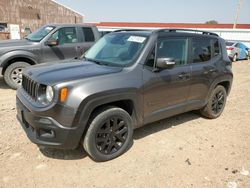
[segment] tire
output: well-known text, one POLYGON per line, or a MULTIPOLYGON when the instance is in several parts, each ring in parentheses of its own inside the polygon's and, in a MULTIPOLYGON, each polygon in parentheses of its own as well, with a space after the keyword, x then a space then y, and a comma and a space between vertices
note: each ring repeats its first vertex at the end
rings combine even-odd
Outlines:
POLYGON ((23 69, 31 65, 25 62, 16 62, 8 66, 4 73, 4 79, 7 84, 13 89, 16 89, 21 86, 22 80, 22 75, 23 69))
POLYGON ((100 162, 107 161, 115 158, 123 154, 128 149, 132 142, 133 130, 132 119, 130 115, 124 110, 120 108, 114 107, 107 107, 100 110, 95 114, 90 122, 90 125, 84 138, 83 146, 86 151, 91 157, 94 160, 100 162))
POLYGON ((246 54, 246 60, 249 60, 250 58, 250 54, 246 54))
POLYGON ((237 60, 237 54, 235 54, 232 59, 233 62, 236 62, 237 60))
POLYGON ((219 117, 222 113, 224 109, 226 104, 227 94, 227 93, 224 87, 220 85, 218 85, 212 92, 208 102, 206 106, 202 109, 200 111, 201 114, 206 117, 210 119, 214 119, 219 117))

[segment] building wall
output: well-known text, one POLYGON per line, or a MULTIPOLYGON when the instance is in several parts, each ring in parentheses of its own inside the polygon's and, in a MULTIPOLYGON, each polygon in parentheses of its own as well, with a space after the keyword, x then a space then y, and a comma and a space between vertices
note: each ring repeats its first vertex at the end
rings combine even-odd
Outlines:
POLYGON ((45 24, 54 23, 83 23, 83 16, 65 7, 50 0, 0 0, 0 23, 17 24, 20 26, 21 31, 21 35, 25 34, 23 32, 25 28, 29 28, 33 31, 45 24))

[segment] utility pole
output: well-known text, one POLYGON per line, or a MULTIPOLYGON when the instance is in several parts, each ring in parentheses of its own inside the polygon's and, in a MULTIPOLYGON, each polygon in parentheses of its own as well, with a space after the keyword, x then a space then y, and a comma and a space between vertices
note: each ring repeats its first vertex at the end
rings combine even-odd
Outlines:
POLYGON ((233 29, 236 29, 236 26, 240 15, 240 11, 243 0, 238 0, 237 7, 236 16, 235 17, 235 21, 233 27, 233 29))

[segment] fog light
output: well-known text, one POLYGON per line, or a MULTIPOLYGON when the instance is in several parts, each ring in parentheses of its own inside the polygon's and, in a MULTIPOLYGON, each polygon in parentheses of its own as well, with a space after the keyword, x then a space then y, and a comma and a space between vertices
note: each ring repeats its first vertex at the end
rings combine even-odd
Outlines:
POLYGON ((39 133, 40 137, 45 138, 55 138, 55 132, 52 130, 45 130, 41 129, 40 131, 39 129, 39 133))
POLYGON ((49 125, 53 123, 48 119, 44 118, 41 118, 41 120, 40 118, 38 122, 44 124, 49 124, 49 125))

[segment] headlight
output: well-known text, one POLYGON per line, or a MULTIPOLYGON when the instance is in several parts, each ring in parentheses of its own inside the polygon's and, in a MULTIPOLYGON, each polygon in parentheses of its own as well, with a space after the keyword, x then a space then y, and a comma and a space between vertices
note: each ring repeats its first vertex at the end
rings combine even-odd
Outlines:
POLYGON ((38 92, 38 96, 37 100, 44 105, 47 105, 53 101, 54 95, 54 91, 52 87, 50 86, 41 85, 39 88, 38 92))
POLYGON ((54 92, 52 87, 51 86, 47 86, 46 89, 46 97, 48 101, 48 102, 52 102, 54 96, 54 92))

